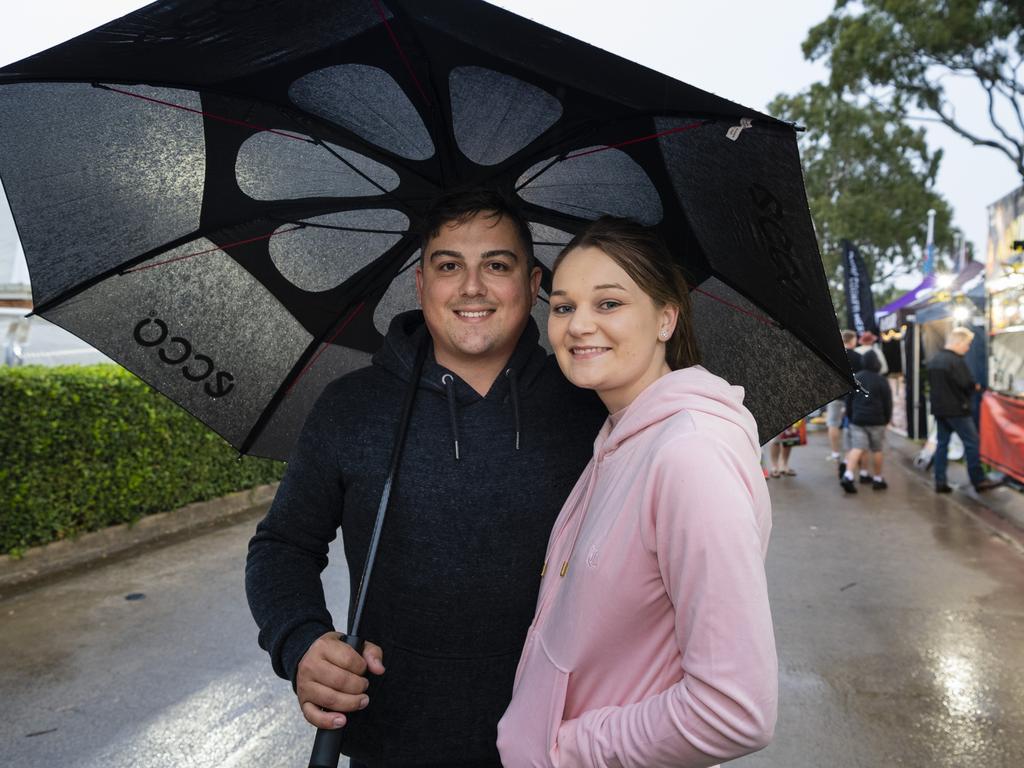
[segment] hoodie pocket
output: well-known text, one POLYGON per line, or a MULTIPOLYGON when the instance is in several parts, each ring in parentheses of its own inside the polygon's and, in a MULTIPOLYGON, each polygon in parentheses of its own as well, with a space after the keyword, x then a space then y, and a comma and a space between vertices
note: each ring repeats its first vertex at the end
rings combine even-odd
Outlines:
POLYGON ((497 764, 496 727, 510 697, 518 653, 508 653, 472 658, 434 656, 397 645, 390 648, 385 676, 390 678, 383 716, 384 734, 383 755, 385 765, 421 764, 425 761, 439 764, 486 763, 497 764))
POLYGON ((539 638, 535 638, 525 649, 513 698, 498 727, 498 747, 504 768, 550 768, 553 764, 558 732, 562 722, 570 677, 570 673, 560 668, 550 659, 539 638))

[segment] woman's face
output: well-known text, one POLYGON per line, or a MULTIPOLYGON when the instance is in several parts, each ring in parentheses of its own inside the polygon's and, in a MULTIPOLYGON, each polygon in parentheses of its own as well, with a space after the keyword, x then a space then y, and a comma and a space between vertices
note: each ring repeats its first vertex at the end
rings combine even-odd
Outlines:
POLYGON ((665 342, 674 330, 678 312, 674 306, 660 307, 603 251, 595 247, 575 248, 565 256, 554 275, 548 324, 549 339, 563 373, 576 386, 595 390, 612 413, 624 408, 652 382, 670 370, 665 358, 665 342))

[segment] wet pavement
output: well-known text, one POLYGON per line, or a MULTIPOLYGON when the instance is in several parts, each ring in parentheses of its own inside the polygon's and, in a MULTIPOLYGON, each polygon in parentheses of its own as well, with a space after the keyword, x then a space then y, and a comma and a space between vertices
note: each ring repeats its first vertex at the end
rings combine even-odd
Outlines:
MULTIPOLYGON (((812 445, 793 450, 797 476, 770 480, 776 518, 767 566, 780 656, 781 708, 775 743, 761 753, 736 762, 736 766, 801 768, 905 765, 958 768, 1024 767, 1024 554, 969 516, 953 498, 933 495, 927 477, 894 462, 888 473, 889 491, 843 496, 819 435, 812 435, 812 445)), ((250 520, 144 552, 0 600, 0 764, 20 768, 81 765, 85 768, 258 766, 272 768, 305 766, 313 734, 301 718, 288 684, 273 676, 245 604, 242 581, 245 546, 255 521, 250 520)), ((328 570, 328 592, 336 617, 344 614, 345 576, 339 563, 328 570)))
MULTIPOLYGON (((243 572, 247 541, 255 526, 256 518, 143 552, 11 597, 0 597, 0 766, 18 768, 63 766, 89 768, 291 768, 306 767, 314 733, 302 718, 289 685, 272 674, 267 655, 256 645, 256 630, 244 599, 243 572)), ((327 570, 327 592, 336 616, 344 616, 348 585, 341 562, 327 570)))

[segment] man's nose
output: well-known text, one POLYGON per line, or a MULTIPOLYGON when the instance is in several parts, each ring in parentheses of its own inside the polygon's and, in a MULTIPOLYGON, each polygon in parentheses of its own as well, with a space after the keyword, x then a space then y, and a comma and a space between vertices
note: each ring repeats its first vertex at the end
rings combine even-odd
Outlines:
POLYGON ((461 294, 465 296, 480 296, 486 294, 486 285, 479 271, 475 269, 466 269, 464 279, 461 288, 461 294))

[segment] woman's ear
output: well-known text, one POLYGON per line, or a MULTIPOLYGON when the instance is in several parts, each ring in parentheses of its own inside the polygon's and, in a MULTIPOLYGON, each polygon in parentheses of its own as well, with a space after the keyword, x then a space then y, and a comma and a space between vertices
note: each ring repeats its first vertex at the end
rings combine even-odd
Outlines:
POLYGON ((665 305, 661 311, 661 322, 660 329, 667 331, 664 338, 671 338, 676 327, 679 317, 679 307, 672 305, 665 305))

